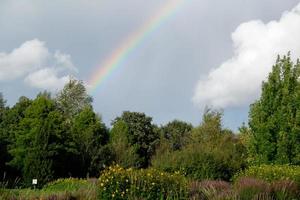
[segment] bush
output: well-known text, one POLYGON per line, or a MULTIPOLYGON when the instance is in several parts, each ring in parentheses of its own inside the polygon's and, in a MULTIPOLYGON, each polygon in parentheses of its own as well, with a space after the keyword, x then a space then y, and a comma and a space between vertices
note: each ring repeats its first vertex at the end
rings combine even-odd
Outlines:
POLYGON ((187 195, 187 183, 186 179, 182 176, 178 174, 171 174, 152 169, 141 170, 125 169, 118 166, 114 166, 110 167, 103 172, 99 179, 99 199, 184 199, 187 195))
POLYGON ((201 182, 197 181, 192 181, 189 185, 189 198, 192 199, 199 199, 206 200, 215 199, 213 200, 220 199, 232 199, 236 197, 234 192, 232 190, 230 183, 223 181, 216 181, 206 180, 201 182))
POLYGON ((234 176, 234 180, 238 180, 242 177, 251 177, 261 179, 270 182, 282 180, 289 180, 293 181, 298 184, 299 187, 300 185, 300 166, 284 165, 262 165, 260 166, 252 166, 245 170, 238 173, 234 176))
POLYGON ((219 149, 207 150, 197 145, 191 145, 181 150, 173 152, 165 152, 159 155, 156 155, 152 161, 153 167, 163 171, 173 173, 179 170, 181 174, 184 174, 190 178, 200 180, 212 179, 214 180, 219 179, 227 181, 231 179, 234 174, 243 167, 239 164, 237 164, 231 158, 227 158, 230 154, 225 156, 223 150, 219 149))
POLYGON ((261 199, 267 199, 271 198, 271 192, 270 187, 268 183, 262 180, 251 178, 246 177, 242 177, 236 182, 234 186, 239 198, 240 199, 244 200, 261 199))
POLYGON ((275 199, 279 200, 294 199, 299 199, 300 195, 300 189, 298 185, 295 182, 287 180, 280 180, 282 181, 277 181, 273 182, 271 188, 272 188, 272 192, 275 198, 275 199))

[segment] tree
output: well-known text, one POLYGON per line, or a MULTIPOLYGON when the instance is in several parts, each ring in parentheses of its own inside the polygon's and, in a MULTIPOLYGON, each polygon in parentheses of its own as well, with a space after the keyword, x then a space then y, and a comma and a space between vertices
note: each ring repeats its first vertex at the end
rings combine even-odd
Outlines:
POLYGON ((185 144, 188 137, 193 127, 190 123, 188 123, 181 121, 177 120, 173 120, 173 121, 168 123, 164 126, 161 127, 161 130, 164 138, 166 139, 170 142, 172 150, 178 150, 182 148, 185 144))
POLYGON ((55 178, 62 177, 62 175, 67 176, 68 157, 66 154, 66 149, 68 149, 68 138, 63 124, 64 119, 61 113, 57 109, 54 101, 47 96, 39 95, 25 111, 24 116, 19 122, 17 131, 15 135, 15 141, 13 147, 9 150, 13 158, 10 162, 11 165, 21 170, 26 184, 30 184, 31 178, 38 178, 40 186, 55 178))
MULTIPOLYGON (((138 159, 135 166, 142 167, 148 167, 151 155, 154 153, 156 144, 157 144, 159 138, 159 134, 154 131, 154 127, 152 124, 152 118, 147 116, 143 113, 124 111, 121 117, 116 118, 113 124, 113 130, 117 122, 121 121, 126 125, 127 131, 125 132, 127 140, 130 146, 134 146, 135 152, 138 155, 138 159)), ((117 137, 116 135, 112 137, 117 137)))
POLYGON ((128 140, 128 136, 129 132, 128 131, 128 127, 124 121, 120 120, 116 122, 115 122, 111 131, 110 132, 110 144, 113 151, 114 157, 114 161, 119 165, 125 168, 134 167, 138 167, 138 161, 139 157, 137 153, 137 145, 131 145, 128 140))
POLYGON ((202 143, 206 145, 207 143, 207 148, 213 148, 219 145, 220 140, 222 140, 223 135, 227 133, 229 134, 229 135, 233 133, 229 130, 225 129, 223 129, 222 124, 222 118, 223 114, 221 111, 209 109, 206 109, 203 115, 201 125, 192 130, 192 138, 194 141, 202 143))
POLYGON ((230 131, 222 127, 222 112, 211 110, 206 110, 203 116, 201 124, 197 127, 192 129, 192 136, 188 142, 183 148, 175 151, 171 151, 161 146, 152 159, 152 166, 159 169, 174 172, 179 171, 194 179, 218 179, 229 180, 236 172, 245 167, 245 149, 236 136, 230 131))
POLYGON ((0 102, 2 102, 1 104, 0 135, 0 162, 0 171, 1 175, 5 175, 7 181, 11 180, 15 180, 21 174, 19 170, 12 167, 7 164, 13 159, 9 152, 10 149, 15 147, 15 137, 18 131, 18 126, 19 122, 23 119, 25 114, 25 110, 31 105, 31 100, 23 96, 19 98, 18 102, 11 108, 5 107, 5 101, 1 94, 0 102))
POLYGON ((287 163, 296 164, 300 164, 300 84, 299 78, 300 74, 300 66, 299 59, 295 64, 291 61, 290 54, 282 58, 278 57, 277 61, 268 77, 267 81, 262 83, 262 90, 261 97, 254 103, 250 106, 249 123, 253 136, 251 138, 251 156, 253 161, 255 160, 260 163, 274 163, 272 162, 283 164, 287 163))
POLYGON ((58 94, 56 100, 60 109, 61 109, 64 114, 69 120, 77 114, 87 106, 91 106, 92 98, 92 97, 88 95, 85 87, 82 81, 74 80, 76 79, 71 79, 58 94))
POLYGON ((105 165, 109 163, 110 159, 110 153, 105 145, 107 144, 108 140, 108 131, 106 128, 104 122, 103 124, 100 117, 99 117, 93 112, 92 107, 88 106, 88 107, 83 108, 83 110, 75 116, 72 127, 72 135, 74 139, 77 148, 80 155, 80 160, 81 166, 80 170, 81 172, 81 176, 92 175, 90 176, 95 176, 99 173, 101 168, 105 165))
POLYGON ((9 156, 8 152, 7 147, 9 143, 9 139, 7 134, 6 134, 3 126, 3 122, 5 117, 6 110, 7 112, 6 102, 3 97, 2 93, 0 93, 0 177, 6 173, 7 172, 7 168, 6 163, 9 159, 9 156))

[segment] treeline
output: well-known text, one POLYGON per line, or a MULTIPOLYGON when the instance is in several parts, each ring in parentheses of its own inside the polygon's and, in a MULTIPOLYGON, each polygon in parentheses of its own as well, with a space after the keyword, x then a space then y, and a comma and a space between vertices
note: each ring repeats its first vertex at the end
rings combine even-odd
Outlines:
POLYGON ((211 179, 220 179, 229 181, 237 172, 251 165, 264 164, 300 164, 300 65, 298 60, 294 65, 289 55, 281 58, 279 56, 267 81, 263 83, 261 98, 250 106, 249 121, 249 127, 243 124, 237 133, 222 127, 222 112, 210 109, 205 111, 200 124, 194 127, 189 123, 177 119, 161 126, 153 124, 152 118, 143 113, 126 111, 112 122, 112 126, 109 130, 102 121, 100 116, 93 111, 92 100, 81 81, 71 80, 57 95, 53 96, 47 92, 39 93, 35 99, 20 97, 17 103, 12 107, 8 107, 2 95, 0 97, 0 182, 6 181, 14 186, 16 180, 22 186, 30 186, 32 178, 37 178, 41 186, 52 180, 65 177, 98 177, 101 171, 108 166, 117 164, 125 168, 146 168, 150 167, 169 172, 179 172, 196 180, 211 179))

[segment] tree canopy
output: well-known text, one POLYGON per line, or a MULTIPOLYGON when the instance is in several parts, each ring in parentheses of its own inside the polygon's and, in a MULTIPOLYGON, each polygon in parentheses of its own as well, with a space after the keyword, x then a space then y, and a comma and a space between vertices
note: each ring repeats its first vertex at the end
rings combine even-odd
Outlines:
POLYGON ((277 61, 268 77, 267 81, 263 82, 261 97, 254 103, 250 106, 249 123, 252 133, 251 151, 252 157, 252 161, 256 161, 260 163, 270 163, 274 162, 284 164, 288 163, 295 164, 300 164, 300 93, 300 82, 299 78, 300 74, 300 66, 299 59, 295 64, 291 60, 290 55, 282 57, 278 57, 277 61))

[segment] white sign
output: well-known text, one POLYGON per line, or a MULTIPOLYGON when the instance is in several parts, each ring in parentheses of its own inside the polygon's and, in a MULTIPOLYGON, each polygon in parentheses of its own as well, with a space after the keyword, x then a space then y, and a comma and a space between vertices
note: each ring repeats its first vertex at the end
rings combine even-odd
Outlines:
POLYGON ((33 185, 37 185, 37 179, 32 179, 32 183, 33 185))

